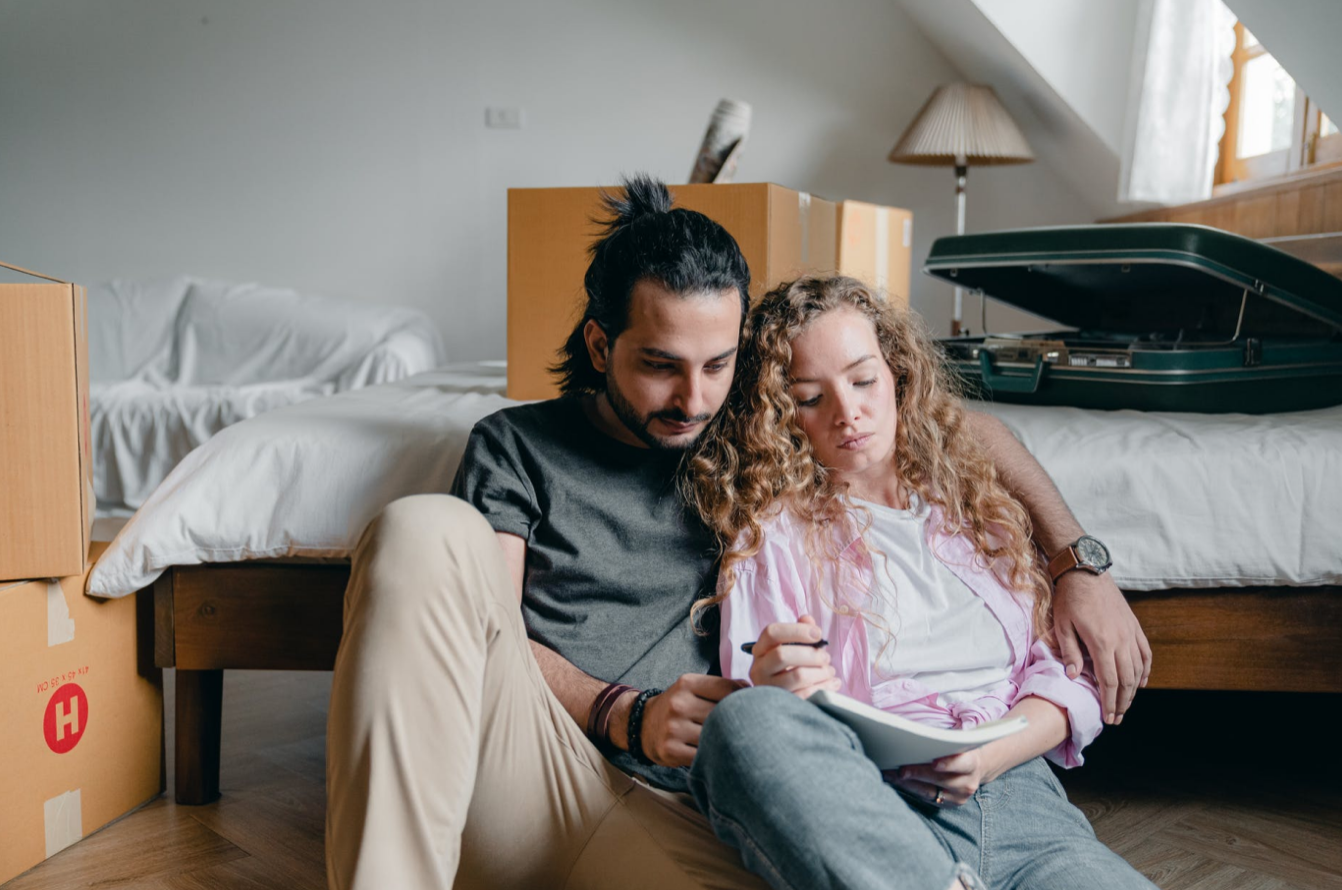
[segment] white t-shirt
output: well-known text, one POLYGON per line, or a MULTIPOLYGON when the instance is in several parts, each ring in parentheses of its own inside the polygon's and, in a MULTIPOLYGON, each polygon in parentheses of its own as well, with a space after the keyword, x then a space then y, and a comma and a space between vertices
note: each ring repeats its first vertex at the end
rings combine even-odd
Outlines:
POLYGON ((854 500, 871 512, 873 522, 864 535, 874 563, 877 601, 871 609, 886 628, 867 620, 868 649, 872 654, 872 684, 898 676, 913 678, 952 702, 975 700, 1010 677, 1013 660, 1005 630, 985 602, 934 556, 926 541, 927 506, 911 496, 911 510, 894 509, 874 502, 854 500))

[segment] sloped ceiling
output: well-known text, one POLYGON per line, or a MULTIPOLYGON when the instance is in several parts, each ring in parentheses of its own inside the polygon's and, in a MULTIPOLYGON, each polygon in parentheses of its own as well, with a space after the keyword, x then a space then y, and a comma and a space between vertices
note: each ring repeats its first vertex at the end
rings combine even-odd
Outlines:
POLYGON ((968 80, 992 85, 1039 157, 1070 185, 1095 219, 1127 213, 1146 205, 1121 204, 1117 200, 1120 156, 1071 107, 971 0, 899 0, 918 25, 968 80))
POLYGON ((1342 53, 1337 45, 1342 33, 1342 0, 1226 0, 1227 4, 1263 45, 1294 78, 1307 95, 1335 120, 1342 116, 1342 53))

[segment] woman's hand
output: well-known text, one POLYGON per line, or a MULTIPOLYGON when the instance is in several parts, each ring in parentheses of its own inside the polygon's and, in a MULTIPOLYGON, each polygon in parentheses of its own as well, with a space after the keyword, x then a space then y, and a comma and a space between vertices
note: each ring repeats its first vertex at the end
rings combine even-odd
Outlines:
POLYGON ((821 632, 813 618, 806 614, 796 623, 774 623, 765 627, 753 649, 753 659, 749 675, 754 686, 772 685, 793 693, 805 699, 820 689, 838 690, 840 686, 827 651, 808 645, 787 645, 791 643, 813 644, 821 639, 821 632))
POLYGON ((883 773, 887 780, 930 803, 937 803, 938 790, 942 799, 938 806, 958 806, 964 804, 979 788, 1016 766, 1053 749, 1068 736, 1069 727, 1066 710, 1047 700, 1031 695, 1024 698, 1008 711, 1006 718, 1025 717, 1028 725, 1023 730, 969 751, 936 759, 931 763, 908 766, 883 773))
POLYGON ((991 771, 990 744, 974 750, 938 759, 932 763, 906 766, 899 770, 885 772, 885 778, 914 795, 938 806, 960 806, 967 802, 981 786, 996 776, 991 771))

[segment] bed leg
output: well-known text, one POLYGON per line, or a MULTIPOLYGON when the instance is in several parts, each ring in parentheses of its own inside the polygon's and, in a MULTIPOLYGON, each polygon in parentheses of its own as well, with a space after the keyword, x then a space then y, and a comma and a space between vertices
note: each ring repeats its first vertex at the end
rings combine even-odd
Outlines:
POLYGON ((193 805, 207 804, 219 798, 223 670, 187 670, 177 669, 176 677, 175 799, 178 804, 193 805))

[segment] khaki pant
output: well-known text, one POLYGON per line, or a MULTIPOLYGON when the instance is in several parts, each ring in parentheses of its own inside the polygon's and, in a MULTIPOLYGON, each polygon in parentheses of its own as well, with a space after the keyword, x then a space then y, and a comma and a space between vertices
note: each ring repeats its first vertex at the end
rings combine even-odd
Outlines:
POLYGON ((335 669, 328 733, 326 854, 329 886, 335 890, 414 890, 418 888, 760 888, 764 883, 743 869, 737 851, 719 842, 687 796, 660 792, 630 778, 606 762, 547 687, 529 648, 522 617, 494 532, 478 512, 454 497, 427 494, 394 502, 368 527, 355 553, 344 613, 344 633, 335 669))

